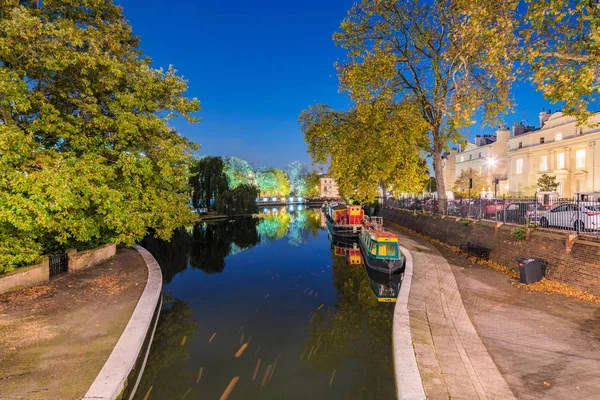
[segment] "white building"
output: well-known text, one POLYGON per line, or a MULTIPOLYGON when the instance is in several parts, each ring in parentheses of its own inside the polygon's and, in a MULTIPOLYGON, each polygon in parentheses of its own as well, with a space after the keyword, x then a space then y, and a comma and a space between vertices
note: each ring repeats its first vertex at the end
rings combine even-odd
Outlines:
POLYGON ((326 175, 322 175, 320 179, 320 198, 339 198, 339 193, 337 184, 332 177, 326 175))
POLYGON ((576 118, 563 115, 561 111, 553 113, 541 111, 540 116, 540 128, 534 128, 515 125, 510 139, 507 157, 508 167, 508 184, 507 188, 510 194, 519 195, 530 195, 537 190, 537 180, 543 174, 555 176, 559 186, 557 190, 561 196, 572 197, 579 193, 584 193, 600 191, 600 155, 597 143, 600 139, 600 127, 589 127, 600 122, 600 113, 591 117, 587 125, 577 126, 576 118))
POLYGON ((456 180, 462 172, 471 169, 485 177, 489 184, 486 189, 487 195, 494 195, 494 180, 498 178, 499 184, 496 189, 498 194, 503 194, 507 181, 507 154, 508 142, 510 138, 510 130, 507 128, 502 128, 497 130, 495 134, 491 135, 477 135, 473 144, 469 142, 460 150, 454 149, 444 155, 443 162, 443 166, 446 186, 447 190, 451 190, 456 180))

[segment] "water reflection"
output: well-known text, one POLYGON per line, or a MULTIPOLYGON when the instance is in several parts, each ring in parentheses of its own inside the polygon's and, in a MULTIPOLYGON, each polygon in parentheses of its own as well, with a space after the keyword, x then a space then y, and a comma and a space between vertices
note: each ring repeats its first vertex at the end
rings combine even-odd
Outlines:
POLYGON ((166 399, 181 399, 189 387, 187 383, 196 379, 195 372, 188 369, 182 368, 190 358, 190 344, 194 338, 199 323, 193 319, 193 312, 188 303, 173 299, 168 296, 164 296, 164 306, 161 313, 146 366, 136 394, 136 398, 143 398, 151 390, 151 398, 166 399), (154 384, 161 381, 161 385, 154 384))
POLYGON ((189 229, 178 230, 170 243, 149 237, 142 243, 159 261, 165 277, 165 289, 173 298, 163 310, 143 378, 135 398, 141 400, 152 389, 147 399, 180 399, 219 398, 234 376, 241 377, 229 399, 294 399, 367 398, 390 399, 395 397, 391 345, 391 306, 377 302, 363 266, 349 266, 344 257, 335 257, 322 223, 320 210, 291 211, 286 209, 268 210, 258 218, 202 224, 189 229), (239 358, 234 356, 245 343, 247 348, 239 358))
POLYGON ((393 305, 379 304, 373 294, 364 268, 360 266, 349 266, 344 258, 336 258, 333 265, 334 286, 338 294, 335 306, 315 312, 310 324, 310 336, 304 347, 304 359, 306 363, 313 364, 326 371, 339 370, 349 366, 361 366, 355 372, 353 387, 349 388, 345 396, 355 399, 390 399, 395 397, 395 389, 391 345, 393 305))

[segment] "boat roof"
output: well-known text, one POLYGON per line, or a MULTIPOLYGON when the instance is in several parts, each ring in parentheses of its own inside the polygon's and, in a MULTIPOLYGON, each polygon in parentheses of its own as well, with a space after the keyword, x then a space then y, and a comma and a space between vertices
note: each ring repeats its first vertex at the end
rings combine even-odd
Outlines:
POLYGON ((377 241, 397 242, 398 240, 398 236, 386 230, 382 230, 382 229, 375 230, 369 229, 368 231, 372 238, 376 240, 377 241))
POLYGON ((346 210, 348 206, 344 205, 338 204, 340 205, 335 205, 331 207, 332 209, 336 211, 341 210, 346 210))

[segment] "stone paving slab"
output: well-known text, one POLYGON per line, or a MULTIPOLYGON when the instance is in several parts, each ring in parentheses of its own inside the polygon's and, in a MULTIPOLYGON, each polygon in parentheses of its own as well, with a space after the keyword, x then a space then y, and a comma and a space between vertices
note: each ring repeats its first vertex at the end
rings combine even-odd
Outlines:
POLYGON ((0 399, 43 399, 59 400, 81 399, 106 361, 128 322, 146 283, 147 269, 142 258, 135 249, 120 249, 116 256, 96 266, 53 281, 17 292, 0 295, 0 399))

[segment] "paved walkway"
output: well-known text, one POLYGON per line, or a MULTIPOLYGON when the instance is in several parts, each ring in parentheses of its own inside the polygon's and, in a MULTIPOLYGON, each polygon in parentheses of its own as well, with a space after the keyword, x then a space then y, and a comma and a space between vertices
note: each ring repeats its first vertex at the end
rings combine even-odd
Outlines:
POLYGON ((442 247, 438 247, 420 238, 399 231, 400 241, 413 255, 414 269, 409 304, 414 349, 427 397, 431 399, 461 398, 466 399, 508 399, 587 398, 600 393, 600 375, 598 368, 600 357, 600 307, 560 296, 534 293, 512 286, 507 276, 487 268, 474 264, 442 247))
POLYGON ((142 258, 135 249, 119 249, 116 256, 94 267, 48 283, 17 292, 0 295, 0 399, 80 399, 85 393, 106 361, 127 323, 145 286, 147 269, 142 258))

